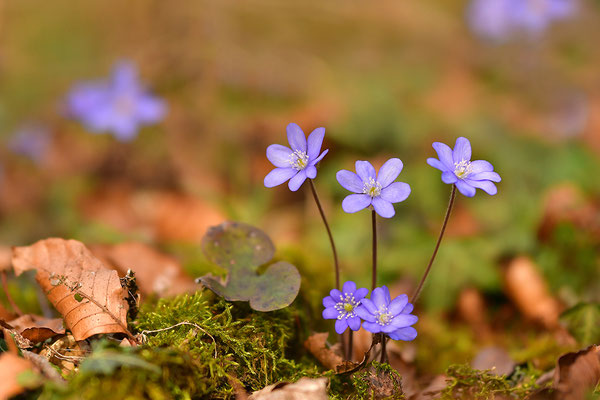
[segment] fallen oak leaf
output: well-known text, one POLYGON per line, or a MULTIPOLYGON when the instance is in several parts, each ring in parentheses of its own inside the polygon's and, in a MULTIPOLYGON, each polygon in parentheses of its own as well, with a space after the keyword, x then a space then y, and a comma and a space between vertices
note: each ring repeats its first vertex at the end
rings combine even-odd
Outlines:
POLYGON ((560 399, 567 400, 577 400, 585 398, 585 395, 592 390, 600 381, 600 346, 593 345, 585 349, 578 352, 564 354, 558 359, 554 379, 553 387, 558 391, 560 399))
POLYGON ((63 324, 63 320, 59 318, 50 319, 37 315, 27 314, 7 322, 11 326, 25 338, 34 343, 39 343, 55 336, 65 334, 65 330, 63 324))
POLYGON ((64 317, 66 326, 73 334, 76 340, 83 340, 95 334, 122 333, 133 339, 127 328, 127 310, 126 293, 120 284, 117 272, 106 268, 80 241, 52 238, 39 241, 30 246, 13 248, 13 264, 16 274, 19 275, 28 270, 37 270, 36 279, 54 306, 64 317))
POLYGON ((293 383, 285 382, 281 382, 267 386, 251 394, 248 400, 304 400, 308 399, 315 400, 326 400, 329 398, 327 394, 327 388, 328 378, 317 378, 315 379, 304 377, 293 383))
POLYGON ((324 332, 322 333, 314 333, 307 338, 304 343, 304 347, 324 366, 329 369, 335 370, 337 366, 342 364, 343 359, 340 355, 335 353, 332 349, 328 348, 326 344, 329 333, 324 332))
POLYGON ((26 389, 19 383, 18 378, 20 374, 26 371, 30 371, 32 366, 30 362, 12 353, 5 352, 0 355, 0 371, 2 371, 2 378, 0 381, 0 399, 7 399, 23 392, 26 389))

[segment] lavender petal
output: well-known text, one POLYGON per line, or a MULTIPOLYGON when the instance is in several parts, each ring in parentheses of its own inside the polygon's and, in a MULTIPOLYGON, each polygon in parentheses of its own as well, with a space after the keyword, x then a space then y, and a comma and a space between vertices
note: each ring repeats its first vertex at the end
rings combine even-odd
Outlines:
POLYGON ((383 164, 379 171, 377 175, 377 180, 381 185, 384 188, 391 184, 398 176, 402 170, 403 164, 401 160, 397 158, 391 158, 383 164))
POLYGON ((291 168, 274 168, 264 179, 264 186, 268 188, 274 187, 280 185, 294 176, 299 172, 291 168))

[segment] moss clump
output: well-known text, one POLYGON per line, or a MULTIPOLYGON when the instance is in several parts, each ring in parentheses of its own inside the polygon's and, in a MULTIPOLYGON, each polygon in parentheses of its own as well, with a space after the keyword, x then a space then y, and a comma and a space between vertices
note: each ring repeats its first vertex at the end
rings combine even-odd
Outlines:
POLYGON ((484 371, 471 368, 468 364, 461 364, 459 365, 452 365, 446 370, 447 380, 447 386, 442 392, 441 399, 493 399, 497 397, 521 399, 525 398, 541 387, 535 383, 541 372, 536 370, 529 365, 517 367, 513 373, 509 376, 497 375, 493 374, 489 371, 484 371))
POLYGON ((291 360, 286 353, 294 353, 294 347, 299 346, 293 325, 301 317, 293 307, 267 313, 253 311, 245 304, 233 303, 218 299, 209 292, 198 292, 193 295, 183 295, 173 299, 164 299, 153 305, 145 305, 140 311, 135 325, 138 332, 146 338, 144 345, 136 348, 124 348, 103 344, 95 349, 92 356, 82 363, 79 373, 75 374, 65 388, 47 386, 42 398, 75 398, 98 399, 112 398, 119 399, 185 399, 189 398, 222 399, 235 398, 235 388, 243 388, 250 392, 279 381, 294 381, 303 376, 314 377, 320 375, 314 364, 291 360), (184 321, 190 324, 174 326, 184 321))

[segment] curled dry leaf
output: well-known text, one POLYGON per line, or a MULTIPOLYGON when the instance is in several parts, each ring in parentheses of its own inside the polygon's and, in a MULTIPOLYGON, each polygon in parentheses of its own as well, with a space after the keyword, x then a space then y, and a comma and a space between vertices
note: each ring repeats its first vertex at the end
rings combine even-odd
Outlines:
POLYGON ((105 260, 105 264, 114 266, 124 276, 130 268, 135 272, 136 281, 143 295, 156 294, 161 297, 196 291, 198 286, 191 277, 185 274, 179 262, 174 258, 160 252, 145 244, 137 242, 128 242, 115 245, 96 245, 91 247, 91 251, 100 259, 105 260))
POLYGON ((284 382, 280 382, 276 384, 270 385, 260 390, 253 393, 249 398, 249 400, 328 400, 327 389, 328 378, 321 378, 313 379, 305 377, 294 383, 284 382))
POLYGON ((305 348, 324 366, 329 369, 336 370, 336 367, 343 364, 343 358, 325 345, 329 334, 325 332, 326 333, 316 333, 308 337, 304 343, 305 348))
POLYGON ((549 329, 555 329, 558 325, 558 319, 561 312, 561 305, 550 295, 545 281, 534 262, 530 258, 521 256, 514 259, 507 265, 504 276, 505 289, 508 296, 525 316, 542 324, 549 329))
POLYGON ((25 338, 34 343, 39 343, 55 336, 65 334, 65 330, 63 324, 63 320, 59 318, 52 319, 44 318, 45 317, 30 314, 26 314, 16 319, 9 321, 8 323, 25 338))
POLYGON ((584 350, 574 353, 568 353, 560 357, 557 362, 557 366, 555 372, 553 387, 558 391, 558 398, 564 400, 577 400, 584 399, 586 394, 592 390, 600 381, 600 346, 593 345, 584 350))
POLYGON ((31 366, 30 362, 14 354, 7 352, 0 354, 0 369, 2 377, 0 380, 0 399, 7 399, 24 391, 25 389, 18 381, 19 374, 31 370, 31 366))
POLYGON ((130 334, 127 329, 126 317, 128 308, 125 291, 121 286, 117 272, 107 268, 79 241, 53 238, 39 241, 32 245, 13 249, 13 263, 15 271, 18 275, 28 270, 37 270, 36 279, 54 306, 63 316, 67 327, 73 334, 76 340, 83 340, 95 334, 118 333, 130 334))

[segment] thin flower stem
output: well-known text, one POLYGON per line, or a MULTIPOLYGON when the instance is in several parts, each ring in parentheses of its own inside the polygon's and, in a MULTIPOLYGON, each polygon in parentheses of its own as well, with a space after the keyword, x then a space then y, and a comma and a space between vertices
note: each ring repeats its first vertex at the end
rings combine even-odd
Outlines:
POLYGON ((376 213, 374 209, 372 211, 372 290, 376 289, 377 279, 377 236, 376 217, 376 213))
POLYGON ((2 270, 4 271, 0 271, 0 275, 3 289, 4 289, 6 297, 13 310, 18 316, 22 316, 23 314, 22 312, 12 298, 9 292, 8 287, 6 273, 6 271, 2 270))
POLYGON ((440 233, 435 247, 432 255, 426 269, 424 274, 410 302, 410 303, 414 304, 418 298, 418 297, 421 292, 426 279, 431 269, 433 263, 436 256, 442 240, 453 206, 456 194, 456 186, 452 185, 451 193, 446 213, 440 233))
POLYGON ((351 329, 349 332, 349 339, 347 355, 347 360, 352 361, 353 349, 353 332, 351 329))
POLYGON ((383 334, 382 333, 381 350, 381 354, 380 361, 381 363, 385 363, 387 358, 386 343, 387 345, 387 337, 383 334))
POLYGON ((332 249, 334 260, 335 274, 335 278, 336 288, 340 290, 340 275, 338 259, 337 252, 332 234, 328 223, 326 218, 314 185, 312 179, 308 179, 312 193, 320 214, 326 229, 332 249))

